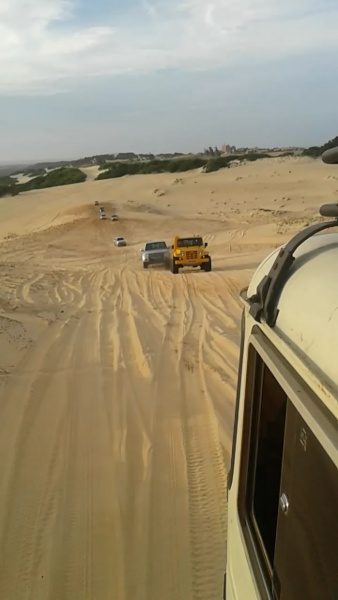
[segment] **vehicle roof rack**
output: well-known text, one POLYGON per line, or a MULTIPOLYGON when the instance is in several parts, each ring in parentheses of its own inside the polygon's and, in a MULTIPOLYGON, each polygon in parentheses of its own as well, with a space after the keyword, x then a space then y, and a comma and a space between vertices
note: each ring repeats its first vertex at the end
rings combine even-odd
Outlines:
MULTIPOLYGON (((248 299, 251 305, 249 311, 255 320, 259 322, 263 319, 269 326, 273 327, 276 322, 278 314, 278 302, 280 295, 288 276, 289 271, 295 259, 293 254, 301 244, 314 235, 324 230, 338 226, 338 204, 326 204, 321 206, 319 213, 325 217, 333 218, 335 220, 325 222, 317 223, 306 228, 291 239, 279 252, 269 272, 262 280, 258 286, 256 292, 252 297, 248 299)), ((322 158, 323 162, 330 164, 338 164, 338 147, 329 150, 323 153, 322 158)))

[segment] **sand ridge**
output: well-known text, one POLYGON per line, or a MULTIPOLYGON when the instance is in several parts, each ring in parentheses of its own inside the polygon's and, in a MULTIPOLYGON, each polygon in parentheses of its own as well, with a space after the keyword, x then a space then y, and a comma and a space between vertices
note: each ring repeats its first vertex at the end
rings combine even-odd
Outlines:
POLYGON ((215 600, 221 598, 226 554, 226 475, 230 455, 238 356, 240 305, 238 294, 262 258, 317 216, 320 204, 334 200, 338 187, 334 168, 306 159, 271 159, 206 175, 198 172, 177 175, 135 176, 38 191, 0 200, 0 473, 0 597, 9 600, 109 600, 215 600), (214 272, 185 272, 175 276, 162 268, 143 271, 139 251, 148 239, 164 239, 170 243, 175 234, 199 233, 208 241, 214 272), (94 202, 98 198, 108 213, 118 212, 120 222, 100 221, 94 202), (127 248, 115 248, 113 236, 124 235, 128 242, 127 248))

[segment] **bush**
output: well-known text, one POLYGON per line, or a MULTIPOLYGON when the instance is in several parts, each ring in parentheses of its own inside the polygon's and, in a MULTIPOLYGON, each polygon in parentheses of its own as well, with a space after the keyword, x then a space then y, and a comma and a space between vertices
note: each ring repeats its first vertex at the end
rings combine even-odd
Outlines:
POLYGON ((285 157, 295 156, 295 153, 292 151, 286 151, 284 152, 278 156, 280 157, 278 158, 285 157))
POLYGON ((187 171, 199 168, 206 164, 207 160, 197 157, 188 157, 190 158, 172 159, 154 159, 149 161, 137 162, 117 162, 104 167, 105 170, 99 174, 95 179, 98 180, 121 177, 126 175, 143 174, 150 174, 166 172, 174 173, 187 171))
POLYGON ((71 167, 69 168, 65 167, 61 167, 50 172, 45 175, 38 176, 23 184, 18 184, 19 191, 28 191, 36 189, 41 189, 84 182, 86 179, 86 175, 79 169, 71 167))
POLYGON ((117 162, 107 165, 102 165, 102 171, 95 179, 100 180, 121 177, 126 175, 143 174, 151 174, 168 172, 171 173, 179 173, 204 167, 206 173, 217 171, 223 168, 229 167, 230 163, 235 160, 244 161, 254 161, 266 158, 271 158, 269 154, 261 153, 249 153, 241 155, 230 155, 222 157, 205 158, 194 156, 170 159, 156 159, 140 162, 117 162))
POLYGON ((205 169, 205 173, 215 172, 223 168, 229 167, 230 161, 235 159, 230 155, 231 156, 213 158, 209 159, 206 164, 205 169))
POLYGON ((111 167, 111 163, 107 163, 105 162, 101 164, 100 163, 98 170, 101 171, 109 169, 111 167))
POLYGON ((0 197, 3 197, 9 194, 10 193, 9 188, 9 186, 7 185, 0 184, 0 197))
POLYGON ((266 158, 270 158, 272 157, 268 154, 264 153, 247 153, 247 154, 240 158, 241 159, 243 160, 244 159, 248 161, 253 162, 257 160, 266 158))
POLYGON ((42 168, 38 169, 28 170, 23 173, 26 176, 31 177, 35 177, 40 176, 45 174, 46 172, 44 168, 42 168))
POLYGON ((205 172, 208 173, 217 171, 223 168, 229 167, 231 162, 236 160, 241 162, 244 161, 254 162, 254 161, 266 158, 271 158, 268 154, 262 153, 248 153, 241 155, 233 155, 233 154, 221 157, 211 158, 207 161, 205 168, 205 172))
POLYGON ((176 159, 169 162, 168 168, 169 172, 185 172, 190 170, 194 170, 202 167, 206 165, 206 159, 197 157, 190 157, 192 158, 176 159))
POLYGON ((0 180, 0 197, 8 195, 16 196, 21 192, 29 191, 37 189, 41 189, 84 182, 86 179, 86 175, 80 170, 76 168, 69 168, 63 167, 50 172, 47 174, 38 176, 23 184, 16 184, 14 179, 10 179, 10 184, 4 184, 0 180))
POLYGON ((19 194, 19 190, 17 185, 13 184, 9 185, 6 185, 0 184, 0 197, 10 196, 8 195, 14 196, 19 194))
POLYGON ((308 147, 310 148, 304 150, 302 154, 303 156, 307 156, 315 158, 320 157, 325 151, 338 146, 338 136, 336 136, 336 137, 321 146, 316 146, 308 147))
POLYGON ((14 185, 17 183, 18 179, 11 176, 6 175, 4 176, 0 176, 0 185, 3 186, 9 186, 14 185))

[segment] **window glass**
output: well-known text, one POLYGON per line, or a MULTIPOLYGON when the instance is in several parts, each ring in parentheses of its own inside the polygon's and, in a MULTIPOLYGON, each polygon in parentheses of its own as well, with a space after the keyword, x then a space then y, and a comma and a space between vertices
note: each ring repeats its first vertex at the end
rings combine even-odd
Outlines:
POLYGON ((155 250, 166 249, 166 247, 167 247, 165 242, 152 242, 146 244, 146 250, 155 250))
POLYGON ((281 476, 285 420, 287 401, 287 396, 267 367, 262 363, 261 389, 256 399, 257 421, 256 455, 252 455, 250 468, 254 473, 252 495, 252 511, 263 545, 271 566, 273 562, 277 523, 280 484, 281 476))
POLYGON ((202 238, 198 237, 194 237, 192 238, 187 238, 183 239, 183 238, 178 240, 177 245, 179 247, 185 247, 198 246, 202 246, 203 244, 202 238))

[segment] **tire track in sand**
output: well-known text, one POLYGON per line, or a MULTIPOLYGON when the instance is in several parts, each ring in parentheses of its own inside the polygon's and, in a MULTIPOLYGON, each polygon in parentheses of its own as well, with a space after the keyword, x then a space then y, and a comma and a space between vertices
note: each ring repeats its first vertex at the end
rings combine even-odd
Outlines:
POLYGON ((201 350, 203 346, 206 314, 200 302, 198 293, 193 280, 185 280, 185 294, 186 308, 178 337, 183 340, 179 361, 179 368, 181 380, 181 396, 183 405, 184 441, 187 460, 187 468, 189 492, 190 532, 191 539, 193 596, 194 600, 215 600, 221 597, 225 559, 226 530, 225 523, 226 485, 221 449, 219 444, 216 420, 213 407, 207 394, 203 374, 203 356, 201 350))
MULTIPOLYGON (((151 399, 154 406, 152 465, 149 498, 149 519, 146 592, 141 600, 173 600, 193 599, 192 588, 191 547, 190 539, 188 486, 186 454, 184 444, 184 428, 181 395, 181 382, 177 365, 178 350, 175 331, 179 327, 185 308, 183 293, 174 294, 174 290, 182 281, 171 280, 173 287, 168 289, 168 304, 171 308, 168 315, 168 320, 164 329, 165 337, 162 344, 158 348, 158 364, 151 399)), ((152 303, 158 295, 157 286, 149 286, 150 300, 152 303)))
MULTIPOLYGON (((195 288, 193 275, 168 278, 168 273, 135 275, 131 270, 105 268, 65 277, 59 283, 58 293, 50 296, 53 305, 68 299, 61 289, 70 289, 72 302, 62 321, 51 323, 37 344, 28 353, 5 387, 1 402, 2 425, 8 432, 0 437, 0 467, 4 474, 0 489, 0 514, 4 516, 0 528, 0 596, 9 600, 54 600, 82 598, 86 600, 213 600, 220 597, 225 555, 224 521, 225 487, 210 390, 203 374, 201 346, 208 344, 206 311, 195 288)), ((26 298, 33 298, 34 291, 27 289, 26 298)))

